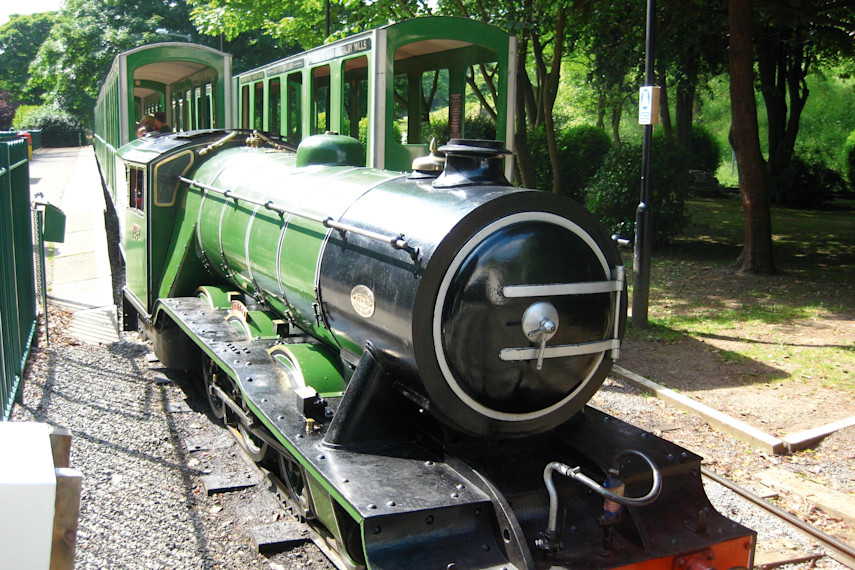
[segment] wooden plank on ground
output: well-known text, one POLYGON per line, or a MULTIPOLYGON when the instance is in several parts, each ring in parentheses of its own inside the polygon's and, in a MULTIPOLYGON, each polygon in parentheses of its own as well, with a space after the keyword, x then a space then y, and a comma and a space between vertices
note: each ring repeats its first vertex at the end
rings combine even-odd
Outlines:
POLYGON ((855 415, 835 422, 793 434, 788 435, 782 438, 785 446, 791 452, 803 449, 815 443, 837 431, 855 425, 855 415))
POLYGON ((828 514, 834 517, 839 518, 851 524, 855 524, 855 498, 847 494, 832 490, 821 484, 804 478, 794 473, 775 468, 771 468, 757 474, 756 477, 767 486, 795 494, 814 504, 828 514))
POLYGON ((293 548, 308 541, 310 539, 306 529, 301 527, 297 522, 286 519, 273 524, 258 526, 251 528, 250 533, 257 550, 261 554, 267 554, 279 552, 293 548))
POLYGON ((785 548, 780 548, 772 550, 761 550, 759 548, 755 551, 754 566, 755 570, 767 570, 788 564, 796 564, 813 561, 821 558, 821 555, 810 553, 804 553, 796 550, 785 548))
POLYGON ((201 481, 209 496, 218 493, 225 493, 243 489, 257 485, 259 481, 257 476, 247 470, 240 472, 231 472, 206 475, 201 477, 201 481))
POLYGON ((613 366, 613 375, 626 381, 643 391, 651 393, 661 400, 668 402, 678 408, 698 414, 714 428, 731 435, 766 453, 778 454, 784 451, 784 444, 781 439, 772 436, 748 424, 658 384, 619 366, 613 366))

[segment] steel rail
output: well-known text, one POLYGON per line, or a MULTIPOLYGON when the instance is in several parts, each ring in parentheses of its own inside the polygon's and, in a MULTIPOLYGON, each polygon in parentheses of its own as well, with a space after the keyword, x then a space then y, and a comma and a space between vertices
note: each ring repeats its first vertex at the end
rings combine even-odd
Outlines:
POLYGON ((855 560, 855 548, 829 535, 765 500, 750 491, 723 477, 705 467, 701 467, 702 475, 729 489, 750 502, 792 525, 802 532, 815 539, 828 549, 855 560))
POLYGON ((178 176, 180 181, 208 191, 212 191, 237 202, 241 201, 260 206, 283 215, 292 215, 320 223, 326 227, 331 228, 343 233, 350 232, 370 239, 388 244, 395 249, 403 250, 409 254, 413 260, 418 259, 419 249, 411 246, 404 238, 404 233, 392 236, 382 234, 355 226, 334 221, 332 217, 321 217, 294 210, 290 210, 272 201, 263 202, 235 192, 229 189, 218 188, 183 176, 178 176))

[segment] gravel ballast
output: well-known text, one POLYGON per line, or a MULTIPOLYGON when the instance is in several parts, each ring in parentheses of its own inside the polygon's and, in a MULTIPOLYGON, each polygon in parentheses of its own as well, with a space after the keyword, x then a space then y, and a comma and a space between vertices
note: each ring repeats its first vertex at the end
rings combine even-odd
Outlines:
POLYGON ((187 375, 157 368, 146 361, 150 348, 137 334, 125 335, 126 340, 109 345, 90 346, 61 333, 68 314, 51 312, 51 346, 35 349, 28 366, 23 405, 14 407, 11 421, 37 421, 72 430, 71 467, 83 472, 76 564, 78 568, 223 568, 334 568, 310 542, 288 552, 268 557, 258 554, 249 534, 252 527, 288 519, 262 479, 256 486, 237 491, 208 496, 200 478, 206 475, 251 472, 226 430, 213 424, 201 405, 201 398, 187 375), (204 442, 200 451, 188 451, 186 441, 204 442))
MULTIPOLYGON (((307 543, 289 551, 270 555, 257 554, 250 532, 253 527, 280 523, 288 520, 263 479, 249 469, 232 438, 207 415, 202 396, 189 376, 160 368, 159 363, 146 360, 151 347, 139 335, 126 333, 123 341, 108 345, 89 345, 64 334, 69 313, 51 311, 51 345, 35 349, 27 372, 23 405, 13 408, 12 421, 40 421, 73 431, 71 466, 84 475, 77 552, 77 568, 284 568, 334 568, 313 544, 307 543), (259 484, 237 491, 208 495, 201 478, 213 474, 257 479, 259 484), (202 443, 188 450, 188 442, 202 443)), ((750 451, 733 439, 713 431, 700 419, 678 412, 610 378, 592 403, 603 410, 650 431, 673 440, 709 458, 707 465, 716 471, 722 462, 739 461, 750 451)), ((707 492, 717 509, 758 532, 760 542, 779 544, 805 552, 823 553, 819 545, 716 484, 707 483, 707 492)), ((816 561, 787 567, 792 568, 847 568, 826 556, 816 561)))

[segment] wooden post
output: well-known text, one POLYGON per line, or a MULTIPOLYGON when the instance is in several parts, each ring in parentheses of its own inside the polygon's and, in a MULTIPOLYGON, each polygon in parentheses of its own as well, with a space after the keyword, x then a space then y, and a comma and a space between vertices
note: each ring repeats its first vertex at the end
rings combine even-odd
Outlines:
POLYGON ((53 456, 54 468, 66 468, 70 466, 71 438, 71 431, 65 428, 54 427, 50 434, 50 442, 53 456))
POLYGON ((80 500, 82 485, 82 473, 74 469, 64 467, 55 469, 56 475, 56 493, 53 538, 50 562, 50 570, 73 570, 76 549, 80 500))

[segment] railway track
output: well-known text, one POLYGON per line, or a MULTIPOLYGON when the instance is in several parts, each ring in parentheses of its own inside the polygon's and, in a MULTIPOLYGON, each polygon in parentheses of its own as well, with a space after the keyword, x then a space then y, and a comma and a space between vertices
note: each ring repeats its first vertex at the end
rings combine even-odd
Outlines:
POLYGON ((828 551, 830 556, 841 563, 851 567, 855 567, 855 548, 841 541, 765 500, 749 490, 719 475, 703 466, 701 470, 703 476, 723 486, 745 500, 758 507, 777 519, 783 521, 820 544, 824 549, 828 551))

